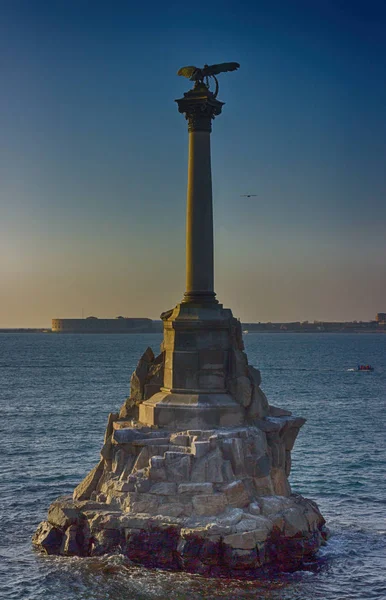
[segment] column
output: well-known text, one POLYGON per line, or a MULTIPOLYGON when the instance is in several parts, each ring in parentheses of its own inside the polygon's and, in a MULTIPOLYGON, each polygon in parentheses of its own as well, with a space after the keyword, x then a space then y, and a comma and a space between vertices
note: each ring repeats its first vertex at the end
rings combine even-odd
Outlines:
POLYGON ((196 84, 194 89, 184 94, 184 98, 177 100, 179 111, 184 113, 188 122, 189 140, 188 173, 186 231, 186 289, 183 302, 203 304, 211 304, 216 303, 214 288, 214 269, 213 214, 210 141, 212 119, 221 113, 223 103, 219 102, 204 83, 200 82, 196 84))

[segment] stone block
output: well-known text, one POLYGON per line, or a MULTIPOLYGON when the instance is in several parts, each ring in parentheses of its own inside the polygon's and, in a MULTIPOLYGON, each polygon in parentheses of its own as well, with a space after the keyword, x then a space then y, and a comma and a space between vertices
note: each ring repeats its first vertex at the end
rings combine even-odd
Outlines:
POLYGON ((269 476, 272 466, 271 460, 268 454, 266 454, 257 459, 257 460, 255 464, 255 472, 254 477, 265 477, 269 476))
POLYGON ((287 477, 289 477, 291 470, 292 463, 291 452, 287 450, 285 452, 285 473, 287 477))
POLYGON ((230 352, 230 366, 231 376, 233 377, 248 376, 248 362, 246 354, 240 350, 232 349, 230 352))
POLYGON ((199 352, 199 368, 206 370, 219 370, 223 369, 226 363, 226 354, 223 350, 209 349, 201 349, 199 352))
POLYGON ((164 452, 174 450, 177 452, 187 454, 191 454, 191 450, 190 446, 181 446, 170 444, 167 447, 164 452))
POLYGON ((272 460, 272 467, 279 468, 283 468, 284 470, 285 464, 285 448, 284 444, 280 438, 279 434, 274 433, 272 434, 267 434, 268 444, 269 444, 270 452, 272 460))
POLYGON ((176 331, 174 337, 173 335, 173 340, 172 344, 175 350, 182 351, 191 351, 197 349, 197 342, 198 340, 196 331, 190 331, 186 332, 176 331))
POLYGON ((270 475, 266 477, 259 477, 261 478, 254 477, 253 480, 256 491, 258 496, 266 496, 273 495, 275 494, 274 489, 270 475))
POLYGON ((189 506, 176 502, 170 502, 166 504, 163 504, 160 510, 161 514, 166 516, 175 517, 179 517, 183 515, 189 516, 187 513, 191 512, 191 507, 189 512, 189 506))
POLYGON ((157 438, 146 438, 132 441, 132 446, 134 447, 155 446, 153 447, 160 446, 164 446, 168 447, 169 445, 169 437, 161 437, 161 436, 157 438))
POLYGON ((269 406, 268 401, 266 397, 261 388, 256 386, 253 389, 251 402, 247 412, 247 417, 250 419, 262 419, 268 415, 269 410, 269 406))
POLYGON ((130 381, 130 398, 133 402, 137 403, 143 401, 144 389, 144 384, 145 378, 142 380, 139 378, 136 372, 133 372, 130 381))
POLYGON ((80 517, 80 512, 79 508, 74 505, 71 501, 63 500, 64 501, 59 500, 51 504, 51 506, 49 507, 47 519, 53 525, 62 529, 66 529, 69 525, 77 523, 80 517))
POLYGON ((233 507, 238 507, 242 508, 250 504, 250 499, 248 494, 242 481, 238 480, 230 483, 222 489, 226 496, 228 504, 233 507))
POLYGON ((99 510, 94 517, 88 520, 91 533, 93 534, 98 531, 104 529, 120 529, 122 526, 121 521, 122 515, 122 511, 108 512, 104 511, 100 512, 99 510))
POLYGON ((217 535, 223 537, 232 533, 234 533, 234 527, 229 525, 224 525, 220 523, 216 522, 213 522, 209 524, 205 528, 209 535, 217 535))
POLYGON ((182 351, 178 350, 173 352, 168 353, 168 361, 167 365, 175 371, 178 371, 182 372, 186 370, 189 370, 195 373, 199 370, 199 360, 197 351, 182 351))
POLYGON ((256 502, 252 502, 249 506, 248 508, 249 512, 253 515, 260 515, 261 511, 259 504, 256 502))
POLYGON ((121 527, 129 530, 135 529, 142 530, 148 530, 150 521, 149 514, 145 513, 132 514, 126 513, 120 519, 121 527))
POLYGON ((153 482, 162 482, 166 481, 167 476, 166 473, 166 469, 164 468, 156 468, 150 467, 149 472, 149 479, 153 482))
POLYGON ((225 509, 227 505, 227 502, 225 494, 219 493, 220 494, 208 495, 198 495, 193 497, 193 508, 196 514, 204 516, 214 516, 222 513, 225 509))
POLYGON ((123 449, 119 447, 117 449, 116 445, 113 450, 112 469, 113 473, 117 476, 119 477, 124 469, 128 457, 123 449))
POLYGON ((110 413, 109 412, 107 425, 104 438, 104 443, 106 443, 111 437, 113 433, 113 426, 114 422, 118 420, 119 416, 119 413, 110 413))
POLYGON ((152 350, 149 346, 140 359, 138 363, 136 368, 131 377, 130 386, 130 397, 135 400, 138 401, 142 400, 144 396, 144 386, 148 373, 150 367, 155 358, 152 350))
POLYGON ((205 429, 201 430, 197 430, 193 433, 191 429, 188 433, 194 437, 197 436, 197 439, 207 441, 217 434, 217 430, 215 429, 205 429))
POLYGON ((235 477, 230 460, 224 460, 222 466, 222 473, 224 481, 229 482, 227 481, 232 481, 236 478, 235 477))
POLYGON ((306 421, 306 419, 299 417, 289 417, 286 425, 283 432, 282 437, 286 450, 291 451, 293 448, 296 439, 300 429, 306 421))
POLYGON ((126 510, 132 513, 140 513, 157 514, 157 511, 159 503, 157 496, 147 493, 135 493, 127 493, 125 498, 125 502, 126 510))
POLYGON ((120 477, 119 476, 120 481, 126 481, 131 473, 136 459, 137 458, 133 455, 127 455, 126 457, 126 461, 122 471, 120 477))
MULTIPOLYGON (((189 429, 187 432, 187 434, 192 441, 195 439, 201 439, 205 431, 204 431, 200 429, 194 430, 196 429, 189 429)), ((212 429, 211 434, 213 434, 214 430, 213 431, 212 429)))
POLYGON ((50 523, 46 521, 40 523, 36 531, 33 536, 32 541, 33 545, 44 551, 47 555, 58 554, 62 543, 63 535, 63 531, 50 523))
POLYGON ((198 388, 205 390, 225 390, 225 375, 223 371, 216 371, 200 371, 198 374, 198 388))
POLYGON ((186 494, 190 495, 205 494, 213 494, 213 483, 182 483, 178 485, 177 493, 180 495, 186 494))
POLYGON ((248 452, 256 458, 257 458, 267 453, 268 449, 267 439, 267 435, 262 431, 255 427, 254 428, 247 430, 247 438, 246 445, 247 443, 248 452))
POLYGON ((108 529, 106 530, 102 530, 92 537, 91 554, 93 556, 101 556, 121 549, 121 545, 124 540, 123 532, 118 530, 108 529))
POLYGON ((135 486, 134 482, 129 481, 125 481, 121 482, 121 481, 117 483, 115 487, 118 492, 134 492, 135 490, 135 486))
POLYGON ((186 433, 174 433, 176 434, 171 434, 170 439, 170 444, 171 444, 179 446, 189 446, 190 440, 190 436, 186 433))
POLYGON ((206 467, 206 481, 214 483, 222 483, 223 481, 222 469, 223 457, 221 452, 218 447, 217 449, 210 453, 205 457, 206 467))
POLYGON ((73 500, 85 500, 90 498, 92 492, 96 491, 97 485, 103 473, 104 467, 104 462, 102 459, 89 473, 85 478, 75 489, 73 493, 73 500))
POLYGON ((191 474, 191 481, 197 483, 202 482, 206 482, 206 458, 205 457, 198 459, 194 460, 192 464, 193 464, 191 474))
POLYGON ((255 522, 255 530, 253 531, 255 538, 256 543, 265 541, 269 535, 272 529, 272 522, 268 519, 262 516, 254 516, 255 522))
POLYGON ((222 440, 222 452, 225 459, 230 461, 233 471, 236 476, 242 475, 245 473, 244 468, 244 460, 243 443, 241 439, 237 438, 231 438, 222 440))
POLYGON ((142 493, 148 493, 152 485, 152 482, 147 478, 138 478, 134 485, 134 490, 137 492, 142 493))
POLYGON ((168 389, 172 389, 173 387, 173 370, 172 368, 165 365, 164 372, 164 387, 168 389))
MULTIPOLYGON (((199 370, 198 353, 195 351, 173 351, 175 352, 166 351, 166 358, 165 369, 170 370, 171 374, 171 381, 172 385, 169 387, 180 388, 198 388, 197 379, 197 374, 199 370)), ((165 378, 165 386, 167 384, 165 378)))
POLYGON ((235 572, 235 574, 240 573, 246 570, 252 570, 256 569, 259 565, 258 553, 256 547, 249 550, 245 550, 236 548, 232 548, 228 545, 224 553, 223 559, 228 568, 229 569, 235 572))
POLYGON ((169 481, 181 482, 190 480, 191 464, 191 455, 187 454, 170 452, 165 452, 165 464, 167 479, 169 481))
MULTIPOLYGON (((129 444, 136 440, 143 439, 147 437, 155 437, 147 434, 142 431, 128 426, 126 421, 115 423, 114 424, 113 440, 118 444, 129 444)), ((159 436, 159 432, 157 435, 159 436)))
POLYGON ((165 466, 165 461, 164 456, 152 456, 150 459, 150 465, 152 469, 157 469, 164 468, 165 466))
POLYGON ((157 515, 153 516, 149 525, 149 528, 152 529, 156 528, 157 529, 164 530, 172 528, 176 529, 180 532, 181 527, 184 523, 186 519, 184 517, 178 518, 180 517, 175 517, 163 515, 157 515))
POLYGON ((252 396, 252 385, 250 379, 244 375, 239 376, 239 377, 229 380, 229 390, 233 397, 239 404, 245 408, 251 404, 252 396))
POLYGON ((254 386, 259 387, 261 384, 262 380, 260 370, 256 368, 251 365, 248 365, 248 376, 253 384, 254 386))
POLYGON ((252 517, 252 514, 248 516, 252 518, 243 518, 235 527, 236 533, 240 533, 250 531, 252 531, 256 529, 256 525, 255 521, 252 517))
POLYGON ((173 329, 172 328, 170 329, 164 328, 163 339, 162 346, 163 344, 164 350, 171 350, 174 348, 175 342, 175 333, 173 329))
POLYGON ((77 525, 70 525, 66 531, 63 538, 60 553, 66 556, 79 556, 83 554, 83 549, 82 544, 83 540, 80 534, 79 529, 77 525))
POLYGON ((186 540, 190 539, 197 538, 198 545, 201 545, 202 541, 205 537, 207 533, 206 527, 203 527, 198 526, 194 527, 183 527, 180 532, 181 538, 186 540))
POLYGON ((165 354, 166 353, 162 352, 158 357, 154 359, 154 362, 150 366, 147 376, 145 386, 146 389, 146 385, 156 385, 163 386, 163 374, 164 368, 165 354))
MULTIPOLYGON (((210 450, 216 450, 219 446, 219 439, 217 434, 213 434, 208 437, 209 445, 210 450)), ((205 432, 206 434, 209 432, 205 432)))
POLYGON ((283 512, 283 516, 285 521, 284 529, 284 533, 287 537, 304 536, 308 531, 308 522, 305 516, 300 508, 296 507, 290 507, 283 512))
POLYGON ((281 532, 279 533, 284 533, 285 521, 283 515, 279 513, 276 514, 271 516, 270 519, 275 530, 281 532))
POLYGON ((168 482, 164 481, 166 482, 161 482, 153 484, 150 489, 148 493, 159 495, 164 495, 168 496, 171 495, 175 495, 177 492, 177 484, 173 482, 168 482))
POLYGON ((232 508, 228 507, 224 515, 221 515, 218 520, 218 524, 229 526, 234 526, 244 517, 245 513, 242 509, 238 508, 232 508))
POLYGON ((191 450, 193 455, 198 459, 204 456, 208 453, 210 448, 210 444, 209 441, 193 441, 191 445, 191 450))
POLYGON ((291 493, 291 488, 285 473, 284 469, 276 468, 272 468, 271 473, 271 478, 273 485, 275 494, 277 495, 289 497, 291 493))
POLYGON ((242 533, 237 533, 229 535, 224 537, 224 544, 230 546, 231 548, 235 548, 245 550, 250 550, 255 548, 256 544, 255 536, 253 532, 246 532, 242 533))
POLYGON ((287 499, 281 496, 272 495, 263 497, 265 496, 259 498, 259 503, 261 510, 262 515, 269 518, 285 509, 288 504, 287 499))
POLYGON ((313 504, 309 501, 305 499, 306 504, 305 506, 304 515, 308 523, 309 530, 312 531, 320 530, 325 523, 325 520, 321 514, 317 506, 313 504))
POLYGON ((144 468, 149 466, 149 462, 151 457, 151 453, 149 451, 148 447, 143 447, 140 452, 134 464, 132 472, 134 473, 144 468))

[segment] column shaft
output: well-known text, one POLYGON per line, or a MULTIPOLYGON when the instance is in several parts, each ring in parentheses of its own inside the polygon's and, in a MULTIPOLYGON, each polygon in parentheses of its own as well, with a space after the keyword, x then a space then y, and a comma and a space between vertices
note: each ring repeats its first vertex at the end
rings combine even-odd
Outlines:
POLYGON ((210 131, 189 131, 189 138, 188 178, 187 199, 186 242, 186 291, 184 301, 194 301, 213 302, 215 296, 214 292, 213 231, 213 217, 211 167, 210 136, 210 131))

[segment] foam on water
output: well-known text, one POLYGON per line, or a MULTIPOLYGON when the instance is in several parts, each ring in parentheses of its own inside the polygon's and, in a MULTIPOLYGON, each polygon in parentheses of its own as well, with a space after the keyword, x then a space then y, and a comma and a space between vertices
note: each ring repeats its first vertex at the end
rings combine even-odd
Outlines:
POLYGON ((305 566, 305 570, 261 581, 208 580, 198 576, 134 567, 121 555, 83 559, 40 556, 32 550, 30 538, 39 521, 45 518, 49 503, 60 495, 69 493, 97 461, 109 412, 118 410, 129 390, 129 379, 139 357, 149 344, 157 351, 161 335, 68 335, 0 334, 0 519, 1 527, 0 562, 0 598, 35 600, 39 599, 92 600, 217 598, 287 600, 386 600, 384 568, 386 563, 385 472, 386 336, 355 334, 250 334, 244 339, 250 363, 260 368, 263 376, 263 388, 272 404, 285 407, 308 419, 297 440, 293 454, 292 488, 317 501, 332 532, 328 545, 322 548, 316 560, 305 566), (370 374, 356 376, 347 369, 358 363, 373 364, 376 370, 370 374))

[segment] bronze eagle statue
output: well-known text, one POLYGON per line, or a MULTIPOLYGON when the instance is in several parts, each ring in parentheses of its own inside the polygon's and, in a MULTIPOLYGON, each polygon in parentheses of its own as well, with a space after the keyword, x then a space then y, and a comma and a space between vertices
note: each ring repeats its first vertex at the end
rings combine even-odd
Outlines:
POLYGON ((226 63, 211 65, 205 64, 203 68, 199 68, 194 66, 186 66, 179 69, 177 75, 186 77, 197 84, 205 82, 209 89, 209 78, 214 78, 216 85, 216 90, 214 96, 217 96, 218 90, 218 81, 216 77, 219 73, 237 70, 240 66, 240 64, 236 62, 228 62, 226 63))

